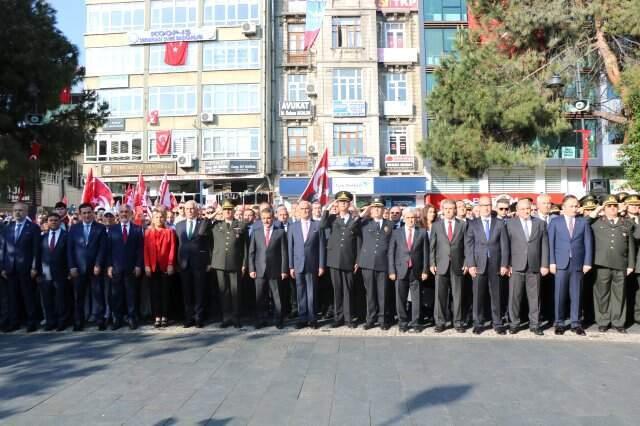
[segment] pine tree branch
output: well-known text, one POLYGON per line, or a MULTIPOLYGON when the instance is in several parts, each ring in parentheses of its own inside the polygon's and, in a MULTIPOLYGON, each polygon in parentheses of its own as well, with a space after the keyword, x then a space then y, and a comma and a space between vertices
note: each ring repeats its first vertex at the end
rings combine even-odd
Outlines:
POLYGON ((614 123, 621 124, 627 124, 628 119, 622 115, 604 111, 599 110, 595 110, 590 113, 594 116, 601 118, 614 123))

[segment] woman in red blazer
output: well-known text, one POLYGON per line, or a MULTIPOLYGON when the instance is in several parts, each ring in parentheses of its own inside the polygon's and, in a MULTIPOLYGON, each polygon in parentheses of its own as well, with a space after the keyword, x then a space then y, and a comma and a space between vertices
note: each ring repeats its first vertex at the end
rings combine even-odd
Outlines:
POLYGON ((176 251, 176 239, 175 232, 171 229, 166 227, 166 210, 162 207, 156 207, 153 211, 151 224, 145 232, 144 245, 145 274, 150 280, 150 287, 152 312, 155 317, 154 327, 166 327, 168 323, 168 312, 169 308, 171 275, 175 272, 174 266, 176 251))

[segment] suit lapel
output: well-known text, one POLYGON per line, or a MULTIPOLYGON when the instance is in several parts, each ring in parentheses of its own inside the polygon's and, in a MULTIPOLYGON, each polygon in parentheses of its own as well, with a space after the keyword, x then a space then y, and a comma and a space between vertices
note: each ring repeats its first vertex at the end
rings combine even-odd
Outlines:
POLYGON ((452 237, 451 242, 452 243, 455 241, 457 237, 460 232, 463 222, 456 218, 454 220, 454 228, 452 237))

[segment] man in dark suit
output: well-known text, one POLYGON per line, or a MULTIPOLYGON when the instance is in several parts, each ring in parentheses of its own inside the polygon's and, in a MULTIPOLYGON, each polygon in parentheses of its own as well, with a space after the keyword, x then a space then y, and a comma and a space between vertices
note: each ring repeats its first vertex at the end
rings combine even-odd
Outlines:
POLYGON ((316 300, 319 278, 323 276, 325 271, 325 240, 318 221, 312 220, 311 215, 311 204, 307 201, 301 201, 298 205, 300 220, 292 224, 287 236, 288 240, 288 250, 289 274, 296 282, 298 302, 298 318, 297 327, 301 328, 308 324, 313 328, 317 328, 316 313, 316 300))
POLYGON ((122 326, 125 309, 125 298, 127 310, 128 321, 130 329, 137 329, 136 297, 138 290, 138 284, 144 268, 144 235, 141 227, 131 222, 133 212, 127 204, 123 204, 118 211, 120 222, 111 226, 107 234, 108 260, 108 267, 107 274, 112 281, 110 298, 114 321, 111 329, 116 330, 122 326))
MULTIPOLYGON (((240 222, 234 219, 234 204, 229 200, 225 200, 221 208, 223 219, 219 220, 207 221, 200 227, 202 235, 211 236, 212 247, 209 268, 216 271, 223 318, 221 327, 225 328, 233 324, 237 328, 241 328, 240 315, 240 299, 239 283, 241 276, 246 271, 248 252, 248 245, 247 230, 248 224, 240 222)), ((261 232, 261 228, 254 228, 254 232, 261 232)))
MULTIPOLYGON (((8 285, 3 275, 0 272, 0 329, 5 330, 8 326, 9 320, 9 316, 8 309, 9 311, 8 294, 8 285)), ((0 218, 0 270, 2 269, 3 261, 4 234, 5 230, 8 226, 8 223, 5 222, 1 216, 0 218)))
POLYGON ((500 276, 506 276, 508 259, 503 254, 508 252, 508 241, 505 222, 491 215, 491 200, 488 196, 479 197, 478 204, 480 217, 468 221, 465 237, 465 262, 473 281, 473 306, 474 334, 481 334, 485 319, 484 309, 488 289, 491 305, 491 314, 493 329, 500 335, 506 334, 502 323, 501 310, 500 276))
POLYGON ((464 333, 462 302, 462 290, 463 278, 468 269, 465 264, 464 253, 464 239, 467 223, 455 218, 456 210, 456 202, 446 198, 441 204, 444 219, 436 221, 432 226, 430 237, 430 258, 431 272, 436 276, 435 306, 434 315, 436 324, 434 331, 439 333, 445 330, 447 308, 450 290, 453 297, 453 324, 457 332, 464 333))
POLYGON ((198 218, 198 205, 191 199, 184 204, 184 212, 186 219, 176 224, 175 229, 178 240, 178 262, 180 269, 180 278, 182 289, 184 305, 184 328, 195 326, 201 328, 204 324, 204 313, 207 290, 206 284, 209 237, 199 232, 201 226, 206 226, 206 223, 198 218))
POLYGON ((346 323, 350 328, 356 328, 356 324, 352 320, 352 301, 354 273, 356 269, 356 258, 361 242, 357 224, 349 212, 349 207, 354 196, 347 191, 341 191, 336 194, 336 199, 323 214, 320 226, 322 230, 326 229, 330 232, 327 243, 327 266, 329 267, 334 291, 334 322, 331 327, 340 327, 346 323), (329 210, 333 204, 337 204, 337 214, 329 214, 329 210))
POLYGON ((2 249, 2 256, 1 275, 7 280, 8 288, 8 302, 9 324, 5 330, 9 332, 19 329, 18 307, 20 294, 24 304, 27 320, 27 332, 34 332, 37 328, 37 310, 38 304, 34 279, 37 274, 35 263, 38 256, 41 232, 39 227, 26 218, 28 209, 26 204, 19 202, 13 205, 13 217, 16 221, 4 228, 4 235, 2 249))
POLYGON ((562 206, 563 214, 552 219, 548 228, 550 267, 550 272, 555 275, 555 334, 562 335, 565 330, 567 296, 570 300, 570 309, 571 329, 578 335, 584 336, 585 332, 580 321, 583 279, 585 274, 591 270, 593 262, 593 237, 590 225, 585 218, 577 216, 579 205, 578 199, 574 195, 569 195, 564 198, 562 206))
POLYGON ((81 222, 71 226, 69 231, 67 245, 68 264, 71 277, 73 281, 74 301, 74 331, 81 331, 84 327, 85 315, 84 304, 87 287, 91 288, 92 304, 96 307, 95 311, 98 330, 106 330, 105 319, 105 308, 102 275, 106 261, 107 246, 106 241, 106 231, 104 225, 96 222, 92 206, 88 203, 82 203, 78 209, 81 218, 81 222))
POLYGON ((417 211, 412 208, 406 208, 403 213, 404 225, 400 228, 393 231, 389 244, 388 255, 388 263, 389 279, 396 282, 396 306, 399 322, 399 331, 405 332, 412 328, 415 332, 421 331, 420 316, 420 282, 426 280, 428 275, 429 255, 429 240, 426 230, 416 226, 417 219, 417 211), (412 313, 410 322, 406 307, 409 291, 411 295, 412 313))
POLYGON ((50 213, 47 218, 48 231, 41 236, 39 255, 37 263, 38 277, 45 315, 45 330, 50 331, 54 329, 61 331, 65 330, 68 320, 66 306, 66 289, 68 276, 67 255, 67 233, 62 227, 63 222, 57 213, 50 213))
POLYGON ((270 291, 274 304, 274 311, 276 326, 280 330, 283 326, 283 316, 281 295, 282 291, 282 281, 287 277, 288 269, 288 260, 287 237, 283 228, 273 228, 273 211, 270 207, 261 211, 262 228, 253 233, 250 241, 248 257, 249 276, 255 280, 256 288, 256 328, 260 328, 266 325, 267 305, 267 296, 270 291))
MULTIPOLYGON (((282 295, 283 303, 286 299, 287 303, 286 309, 289 314, 289 318, 298 318, 298 305, 296 287, 296 283, 294 279, 287 277, 283 282, 283 291, 282 295)), ((276 217, 273 224, 275 229, 283 229, 287 235, 291 226, 295 222, 284 205, 279 205, 276 210, 276 217)), ((295 211, 290 212, 295 215, 295 211)))
POLYGON ((521 320, 521 300, 526 295, 529 307, 529 327, 531 332, 537 335, 544 335, 539 323, 540 303, 540 288, 541 276, 546 276, 549 271, 549 249, 548 236, 545 222, 531 215, 531 199, 520 199, 515 207, 517 216, 507 222, 507 231, 510 243, 507 257, 509 266, 510 284, 509 307, 511 322, 509 330, 512 335, 518 332, 521 320))
POLYGON ((361 270, 366 294, 366 322, 364 326, 365 330, 373 328, 377 317, 380 327, 386 331, 389 327, 388 308, 385 303, 387 294, 388 264, 389 264, 388 255, 389 242, 393 231, 393 224, 388 220, 383 219, 384 200, 378 197, 374 197, 371 204, 365 209, 360 218, 360 233, 362 237, 362 242, 357 261, 357 267, 361 270))

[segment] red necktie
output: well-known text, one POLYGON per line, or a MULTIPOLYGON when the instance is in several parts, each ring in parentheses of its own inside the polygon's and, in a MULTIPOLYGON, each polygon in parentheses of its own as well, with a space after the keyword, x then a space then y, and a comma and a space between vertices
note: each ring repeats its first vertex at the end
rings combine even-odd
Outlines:
POLYGON ((125 224, 122 229, 123 242, 126 244, 128 237, 127 227, 125 224))
POLYGON ((49 246, 50 251, 53 252, 55 249, 55 232, 51 233, 51 234, 49 246))
POLYGON ((448 221, 447 237, 448 237, 449 242, 451 242, 453 237, 452 221, 448 221))
POLYGON ((412 247, 413 243, 412 233, 413 229, 409 228, 407 230, 408 235, 407 240, 407 245, 410 253, 408 263, 408 267, 410 268, 412 267, 411 252, 412 247))
POLYGON ((270 238, 270 227, 266 228, 265 229, 265 236, 266 246, 270 245, 269 244, 270 238))

